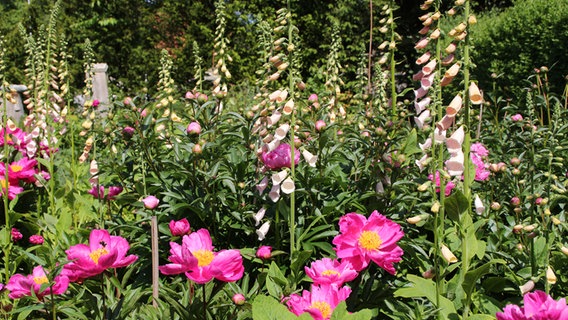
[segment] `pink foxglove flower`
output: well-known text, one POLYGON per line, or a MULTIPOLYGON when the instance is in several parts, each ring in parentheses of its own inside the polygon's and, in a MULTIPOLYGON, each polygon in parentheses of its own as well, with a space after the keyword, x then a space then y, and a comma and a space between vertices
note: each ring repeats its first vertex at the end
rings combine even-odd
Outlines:
POLYGON ((177 221, 173 220, 170 221, 169 226, 170 231, 173 236, 181 236, 189 234, 191 229, 190 228, 190 224, 187 219, 188 218, 184 218, 182 219, 177 221))
POLYGON ((292 294, 288 299, 286 303, 290 311, 296 315, 300 315, 307 312, 316 320, 326 320, 330 319, 334 309, 336 308, 339 303, 346 300, 349 296, 351 292, 350 288, 346 286, 340 288, 334 285, 326 285, 320 286, 312 284, 311 291, 304 290, 301 296, 297 294, 292 294))
POLYGON ((44 296, 53 294, 58 295, 63 293, 67 290, 69 283, 69 279, 63 275, 59 275, 54 278, 52 286, 48 286, 41 290, 41 285, 50 283, 49 282, 47 275, 42 266, 36 266, 33 270, 32 274, 25 276, 20 274, 16 274, 11 277, 6 286, 6 287, 10 292, 9 297, 12 299, 18 299, 27 296, 32 296, 32 291, 39 300, 42 300, 44 296))
MULTIPOLYGON (((455 186, 454 182, 450 181, 449 180, 446 184, 445 191, 445 195, 448 196, 452 193, 451 192, 455 186)), ((440 186, 441 181, 440 180, 440 175, 438 171, 436 171, 435 179, 436 187, 437 187, 436 192, 440 192, 439 188, 440 186)), ((428 177, 429 180, 434 181, 434 177, 431 173, 428 177)))
POLYGON ((315 285, 329 285, 334 284, 339 287, 345 283, 351 281, 357 277, 358 272, 354 270, 350 262, 346 260, 340 262, 337 260, 333 260, 329 258, 321 258, 323 259, 312 262, 310 268, 305 267, 305 272, 313 281, 315 285))
POLYGON ((470 157, 475 167, 475 181, 484 181, 489 179, 490 173, 489 169, 489 164, 486 164, 483 160, 483 158, 489 156, 489 151, 480 143, 473 143, 470 148, 470 157))
POLYGON ((130 247, 126 239, 119 236, 111 236, 107 230, 101 229, 96 229, 91 231, 89 239, 89 244, 79 244, 72 246, 66 251, 67 257, 70 262, 64 266, 62 274, 67 276, 73 282, 88 278, 99 274, 110 268, 118 268, 127 266, 135 262, 139 258, 135 255, 126 255, 130 247))
POLYGON ((338 258, 343 259, 350 262, 356 271, 360 271, 367 267, 371 260, 391 274, 396 274, 393 264, 400 261, 403 251, 396 243, 404 234, 399 225, 379 213, 375 210, 371 214, 368 219, 363 215, 355 213, 349 213, 340 218, 339 224, 340 228, 340 234, 333 239, 338 258))
POLYGON ((233 282, 241 279, 244 273, 244 270, 241 253, 237 250, 222 250, 218 252, 213 251, 212 241, 208 231, 205 229, 201 229, 183 237, 181 246, 176 243, 170 243, 172 255, 168 258, 172 263, 160 267, 160 271, 164 274, 175 274, 184 273, 191 280, 200 284, 205 284, 215 278, 215 279, 225 282, 233 282))
MULTIPOLYGON (((291 166, 291 148, 289 144, 281 144, 275 149, 269 152, 263 152, 261 156, 262 162, 270 169, 274 170, 278 170, 285 167, 290 168, 291 166)), ((296 165, 299 163, 300 158, 300 154, 299 150, 295 149, 294 152, 294 161, 296 165)))
POLYGON ((568 319, 568 307, 565 298, 562 298, 557 301, 550 297, 549 295, 542 291, 537 291, 525 294, 523 298, 524 300, 524 307, 520 307, 516 305, 509 304, 504 308, 503 312, 498 312, 496 315, 497 320, 521 320, 568 319))
POLYGON ((97 191, 97 186, 93 186, 89 192, 88 193, 92 195, 96 198, 101 199, 114 200, 116 196, 122 192, 124 188, 117 186, 111 186, 108 188, 108 192, 109 193, 105 194, 105 187, 103 186, 99 186, 97 191))

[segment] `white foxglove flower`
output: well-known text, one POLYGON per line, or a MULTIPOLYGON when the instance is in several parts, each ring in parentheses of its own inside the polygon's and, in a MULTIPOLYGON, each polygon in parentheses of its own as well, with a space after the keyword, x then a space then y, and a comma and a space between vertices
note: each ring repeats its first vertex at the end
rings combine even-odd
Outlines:
POLYGON ((255 221, 255 226, 258 226, 260 222, 263 218, 266 212, 266 208, 264 207, 262 207, 253 217, 255 221))
POLYGON ((270 224, 270 222, 266 221, 258 230, 257 228, 256 232, 258 236, 258 240, 261 241, 264 239, 269 230, 270 224))

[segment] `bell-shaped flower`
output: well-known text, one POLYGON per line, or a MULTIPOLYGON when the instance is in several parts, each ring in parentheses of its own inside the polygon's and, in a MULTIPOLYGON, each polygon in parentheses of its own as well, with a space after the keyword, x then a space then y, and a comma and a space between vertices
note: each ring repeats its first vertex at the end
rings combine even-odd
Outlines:
POLYGON ((469 89, 469 98, 472 104, 477 105, 481 104, 483 101, 483 97, 478 87, 475 82, 471 82, 469 89))
POLYGON ((280 119, 282 114, 279 111, 275 110, 271 116, 267 118, 267 126, 269 127, 275 125, 280 119))
POLYGON ((446 245, 442 245, 441 248, 441 252, 442 256, 449 264, 457 262, 458 260, 456 257, 446 245))
POLYGON ((27 296, 35 295, 40 300, 42 300, 44 296, 53 294, 56 295, 62 294, 67 290, 69 283, 68 277, 64 275, 56 275, 51 284, 45 271, 42 266, 36 266, 33 270, 31 275, 14 274, 9 280, 5 288, 10 291, 9 298, 14 299, 18 299, 27 296))
POLYGON ((427 138, 423 144, 421 143, 419 143, 419 146, 422 151, 425 151, 429 149, 432 145, 432 138, 427 138))
POLYGON ((418 117, 414 117, 414 120, 418 128, 421 129, 423 128, 425 124, 430 118, 430 111, 427 109, 426 108, 418 117))
POLYGON ((416 64, 420 65, 423 64, 429 60, 430 60, 431 54, 429 51, 427 52, 426 52, 422 55, 416 60, 416 64))
POLYGON ((271 178, 273 185, 280 185, 280 184, 288 175, 288 171, 286 170, 281 170, 281 171, 274 173, 273 173, 271 178))
POLYGON ((280 188, 283 193, 287 194, 291 194, 295 189, 295 185, 293 180, 289 177, 288 177, 281 183, 280 188))
POLYGON ((130 247, 126 239, 119 236, 111 236, 107 230, 101 229, 96 229, 91 231, 88 245, 82 244, 75 245, 66 250, 67 258, 70 262, 64 266, 62 274, 67 276, 71 282, 75 282, 84 279, 97 275, 110 268, 118 268, 127 266, 135 262, 139 258, 135 255, 126 255, 130 247))
POLYGON ((446 144, 448 151, 452 154, 458 153, 458 152, 462 150, 462 145, 464 141, 465 137, 464 126, 460 126, 450 137, 450 138, 446 140, 446 144))
POLYGON ((305 160, 308 165, 312 167, 316 167, 317 157, 310 152, 304 149, 303 151, 302 149, 302 155, 303 155, 305 160))
POLYGON ((476 212, 478 215, 482 215, 485 210, 485 206, 484 206, 482 201, 479 196, 479 195, 475 194, 474 204, 476 212))
POLYGON ((285 139, 288 132, 290 128, 290 125, 286 123, 284 124, 283 124, 277 128, 274 134, 274 138, 278 140, 282 140, 285 139))
POLYGON ((452 100, 446 109, 446 114, 449 116, 455 116, 462 106, 462 99, 460 95, 458 93, 452 100))
POLYGON ((269 230, 270 224, 270 222, 268 221, 262 224, 260 228, 256 230, 256 234, 258 235, 258 240, 261 241, 265 238, 269 230))
POLYGON ((422 69, 423 74, 426 76, 430 75, 435 69, 437 64, 436 59, 433 59, 429 61, 422 69))
POLYGON ((255 226, 258 226, 260 222, 264 217, 266 212, 266 208, 264 207, 262 207, 253 217, 253 218, 255 221, 255 226))
POLYGON ((422 113, 431 102, 431 98, 430 97, 426 97, 419 101, 415 101, 414 103, 416 114, 418 114, 422 113))
POLYGON ((415 161, 415 163, 419 168, 420 172, 422 172, 431 160, 430 159, 428 155, 429 154, 424 154, 421 159, 415 161))
POLYGON ((352 266, 350 262, 344 260, 340 261, 335 259, 324 258, 312 262, 310 267, 305 267, 305 274, 310 277, 315 285, 329 285, 334 284, 339 287, 345 283, 353 280, 357 277, 358 273, 352 266))
POLYGON ((273 185, 270 192, 269 193, 269 197, 273 202, 277 202, 280 198, 280 185, 273 185))
POLYGON ((460 148, 456 153, 452 154, 452 155, 449 160, 445 162, 448 172, 449 176, 461 176, 465 170, 464 153, 463 153, 460 148))
POLYGON ((368 219, 363 215, 355 213, 349 213, 340 218, 339 224, 340 228, 340 234, 335 237, 332 243, 336 246, 335 249, 338 258, 343 259, 350 262, 355 270, 359 271, 367 267, 371 260, 391 274, 396 274, 393 264, 400 261, 403 251, 396 243, 404 234, 399 225, 380 214, 376 211, 373 211, 368 219))

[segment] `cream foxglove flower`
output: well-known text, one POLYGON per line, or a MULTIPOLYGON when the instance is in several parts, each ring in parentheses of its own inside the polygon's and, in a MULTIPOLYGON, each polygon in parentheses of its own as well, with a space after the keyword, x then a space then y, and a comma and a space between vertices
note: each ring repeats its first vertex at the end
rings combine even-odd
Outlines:
POLYGON ((261 241, 264 239, 269 230, 270 224, 270 222, 266 221, 268 222, 263 223, 261 227, 260 228, 256 230, 256 232, 258 236, 258 240, 261 241))

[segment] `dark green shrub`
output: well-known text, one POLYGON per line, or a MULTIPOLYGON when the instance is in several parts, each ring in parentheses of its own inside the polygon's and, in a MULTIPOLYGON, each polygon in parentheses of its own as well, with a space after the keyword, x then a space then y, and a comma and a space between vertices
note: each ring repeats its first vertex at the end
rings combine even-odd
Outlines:
POLYGON ((568 73, 568 62, 566 58, 566 44, 568 40, 568 2, 564 0, 516 0, 514 6, 504 11, 494 11, 479 18, 478 23, 473 30, 472 42, 475 46, 474 61, 477 66, 473 72, 484 88, 491 88, 492 81, 491 74, 499 76, 495 79, 497 86, 508 96, 517 95, 525 85, 525 79, 537 68, 545 66, 550 70, 549 78, 551 90, 561 94, 566 82, 564 78, 568 73))

